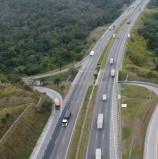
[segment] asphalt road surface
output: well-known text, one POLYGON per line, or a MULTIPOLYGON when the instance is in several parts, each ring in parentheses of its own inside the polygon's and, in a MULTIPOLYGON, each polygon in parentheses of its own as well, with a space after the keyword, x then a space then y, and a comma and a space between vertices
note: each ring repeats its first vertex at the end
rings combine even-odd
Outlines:
MULTIPOLYGON (((134 25, 134 23, 139 15, 140 13, 140 8, 142 8, 143 9, 147 1, 142 1, 142 3, 140 3, 139 7, 136 8, 136 4, 134 4, 135 10, 135 12, 131 15, 130 19, 131 23, 130 24, 126 24, 119 34, 119 39, 115 40, 114 44, 108 59, 108 63, 107 63, 102 77, 100 81, 100 84, 97 98, 96 103, 96 105, 94 113, 93 120, 89 142, 88 148, 87 150, 87 154, 86 159, 91 159, 95 158, 95 151, 97 148, 101 148, 102 152, 102 158, 107 159, 111 158, 112 159, 117 158, 118 154, 115 154, 119 151, 117 150, 116 149, 116 145, 112 142, 114 142, 113 136, 114 138, 115 134, 116 133, 111 131, 112 121, 111 122, 112 116, 111 118, 112 112, 112 105, 113 95, 112 97, 113 91, 112 93, 114 86, 118 85, 117 84, 117 75, 114 76, 116 77, 111 77, 111 69, 115 69, 116 70, 115 74, 116 74, 118 70, 122 65, 123 56, 124 50, 126 44, 127 36, 131 29, 134 25), (104 115, 104 125, 102 130, 98 130, 97 127, 97 118, 99 113, 103 113, 104 115), (103 101, 102 98, 103 94, 107 94, 107 101, 103 101), (114 58, 114 64, 110 66, 110 58, 114 58)), ((135 3, 139 2, 141 1, 135 1, 137 2, 135 3)))
MULTIPOLYGON (((41 153, 41 158, 46 159, 65 159, 67 156, 68 151, 70 144, 71 139, 73 134, 75 125, 77 121, 80 110, 87 90, 89 85, 96 66, 98 61, 101 54, 108 42, 107 38, 110 38, 113 34, 115 30, 111 30, 113 31, 107 31, 101 38, 97 43, 93 49, 94 53, 93 57, 88 56, 84 65, 82 68, 80 75, 76 81, 76 82, 72 87, 70 95, 66 103, 59 119, 53 133, 51 134, 50 135, 50 139, 45 151, 43 155, 41 153), (61 122, 66 111, 66 110, 70 110, 72 114, 68 127, 63 127, 61 126, 61 122)), ((117 28, 123 21, 132 11, 127 11, 120 17, 114 22, 117 28)))
MULTIPOLYGON (((65 159, 67 156, 68 151, 74 130, 83 101, 87 90, 90 83, 96 66, 100 56, 102 52, 107 44, 108 40, 113 34, 115 30, 111 30, 113 31, 108 31, 102 36, 93 49, 94 51, 94 56, 92 57, 88 56, 85 61, 80 74, 74 85, 72 87, 69 97, 63 107, 63 112, 61 109, 61 114, 55 127, 52 133, 47 134, 47 141, 49 138, 49 141, 45 148, 42 152, 45 152, 43 153, 39 152, 38 159, 42 158, 45 159, 65 159), (61 126, 61 122, 66 111, 66 110, 70 110, 72 114, 68 127, 63 127, 61 126)), ((99 110, 105 112, 103 113, 107 114, 107 118, 110 117, 111 110, 109 109, 111 104, 111 91, 114 83, 114 79, 109 74, 111 67, 116 68, 116 63, 112 66, 112 67, 108 65, 109 66, 105 68, 105 73, 103 77, 104 82, 109 84, 110 85, 105 85, 103 91, 102 89, 102 93, 105 89, 110 91, 106 92, 107 96, 108 94, 107 103, 109 102, 108 106, 102 106, 99 110)), ((106 142, 102 141, 102 138, 98 138, 100 137, 99 135, 96 143, 102 145, 105 150, 105 155, 107 155, 107 159, 109 159, 109 146, 110 148, 109 141, 109 134, 110 134, 109 130, 110 124, 109 126, 109 122, 107 119, 107 123, 105 122, 104 130, 106 126, 107 131, 106 131, 103 136, 103 131, 101 136, 105 139, 106 139, 106 142)), ((127 9, 114 23, 116 27, 115 29, 130 15, 132 14, 134 9, 130 9, 129 12, 127 9)), ((119 46, 123 40, 125 36, 122 35, 127 34, 128 30, 126 33, 120 33, 119 38, 119 39, 115 40, 119 42, 116 47, 114 52, 109 55, 114 56, 115 62, 118 58, 119 60, 118 54, 120 55, 117 50, 119 49, 119 46)), ((91 151, 92 158, 90 156, 90 159, 95 158, 94 157, 94 150, 95 146, 92 146, 91 151)), ((133 4, 136 6, 140 0, 133 4)), ((130 28, 131 24, 127 26, 130 28)), ((98 105, 100 105, 100 102, 98 102, 98 105)), ((133 19, 131 18, 131 20, 135 20, 133 19)), ((90 134, 93 134, 93 130, 92 133, 90 134)), ((97 114, 96 111, 95 114, 97 114)), ((101 92, 100 95, 102 94, 101 92)))

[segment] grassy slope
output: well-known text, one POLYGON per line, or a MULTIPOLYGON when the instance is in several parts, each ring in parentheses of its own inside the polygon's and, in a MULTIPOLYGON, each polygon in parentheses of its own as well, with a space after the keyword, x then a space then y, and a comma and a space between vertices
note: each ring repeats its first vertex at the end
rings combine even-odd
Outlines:
POLYGON ((149 90, 142 87, 127 85, 123 85, 120 87, 124 87, 126 90, 121 92, 122 97, 121 102, 121 103, 125 103, 127 104, 127 108, 122 108, 122 129, 123 149, 123 159, 129 159, 129 154, 131 148, 131 155, 131 159, 138 159, 143 158, 144 141, 147 127, 151 116, 155 108, 157 101, 157 97, 153 92, 152 96, 152 99, 149 99, 149 90), (132 137, 133 139, 133 145, 132 150, 131 147, 132 141, 132 137))
POLYGON ((0 125, 0 137, 2 137, 8 129, 13 123, 21 114, 25 109, 25 108, 29 106, 29 107, 20 119, 11 130, 7 136, 0 144, 0 158, 7 159, 5 158, 18 159, 24 159, 29 157, 31 152, 34 147, 36 142, 40 135, 50 114, 50 112, 44 112, 39 113, 36 108, 36 105, 41 95, 36 92, 29 91, 25 90, 20 86, 15 86, 8 84, 1 84, 0 91, 1 96, 0 99, 0 120, 1 118, 0 125), (6 123, 2 122, 2 118, 6 118, 6 123), (9 113, 9 117, 5 116, 9 113))

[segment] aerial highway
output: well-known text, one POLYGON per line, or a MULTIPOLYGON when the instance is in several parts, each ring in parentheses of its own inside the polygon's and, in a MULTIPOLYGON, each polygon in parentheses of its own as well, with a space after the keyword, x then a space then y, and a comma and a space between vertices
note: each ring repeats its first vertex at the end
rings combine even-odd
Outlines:
MULTIPOLYGON (((126 45, 127 36, 134 24, 137 18, 140 14, 141 13, 140 8, 142 8, 143 9, 148 1, 143 1, 139 4, 138 8, 135 4, 134 7, 134 11, 132 15, 130 17, 130 24, 125 24, 125 25, 118 35, 119 39, 115 40, 111 52, 107 61, 108 61, 100 79, 99 83, 99 89, 97 98, 96 103, 91 130, 88 148, 86 158, 90 159, 94 158, 95 154, 95 150, 99 148, 102 150, 102 158, 107 159, 111 158, 112 159, 116 158, 120 158, 121 154, 121 150, 118 148, 122 146, 114 140, 120 141, 116 138, 118 138, 120 134, 116 130, 116 128, 114 132, 114 126, 119 124, 117 120, 118 116, 114 117, 116 121, 113 120, 112 111, 114 111, 112 106, 113 100, 118 100, 118 98, 114 98, 113 93, 114 87, 117 87, 117 73, 119 69, 120 69, 122 65, 124 49, 126 45), (104 125, 102 130, 98 130, 97 127, 97 118, 100 113, 104 113, 104 125), (103 94, 107 94, 107 101, 103 101, 102 98, 103 94), (111 69, 115 69, 115 77, 111 76, 111 69), (110 58, 114 58, 114 62, 111 66, 110 62, 110 58), (112 122, 116 122, 116 124, 114 123, 112 122)), ((114 106, 117 108, 118 106, 119 105, 114 106)))
MULTIPOLYGON (((110 31, 106 31, 96 44, 94 48, 93 47, 94 54, 92 57, 88 56, 84 62, 83 65, 82 69, 80 70, 80 74, 73 85, 70 91, 67 99, 63 105, 63 109, 61 110, 59 118, 56 125, 52 130, 52 131, 47 132, 47 139, 49 139, 47 143, 44 142, 44 147, 41 148, 36 156, 37 159, 65 159, 67 156, 69 148, 75 127, 81 107, 87 90, 90 83, 96 66, 101 54, 108 42, 108 39, 112 37, 113 34, 120 24, 129 16, 135 13, 135 12, 139 15, 134 9, 127 9, 112 25, 116 25, 115 29, 114 29, 110 31), (72 114, 68 127, 63 127, 61 126, 62 120, 65 114, 66 110, 70 110, 72 114)), ((103 83, 110 83, 112 84, 108 86, 104 85, 104 91, 106 87, 106 89, 110 91, 107 92, 108 97, 107 101, 109 101, 109 106, 111 103, 111 99, 112 89, 115 78, 114 79, 109 76, 109 73, 111 68, 106 66, 105 71, 103 78, 103 83)), ((103 153, 107 153, 107 158, 109 158, 109 146, 110 148, 109 142, 110 138, 109 137, 109 131, 110 130, 106 131, 104 135, 104 139, 106 139, 107 143, 99 140, 103 140, 101 139, 97 140, 96 144, 97 143, 103 145, 103 150, 105 147, 105 152, 103 153)), ((121 45, 121 41, 123 41, 124 37, 123 35, 125 34, 130 30, 127 30, 124 34, 120 33, 119 37, 120 38, 115 41, 119 41, 118 42, 116 49, 110 56, 114 56, 115 60, 115 61, 117 61, 119 52, 115 52, 119 49, 119 45, 121 45)), ((106 109, 102 108, 102 110, 106 115, 108 112, 109 118, 110 116, 111 110, 107 107, 106 109)), ((104 128, 106 127, 110 127, 110 117, 108 122, 108 120, 107 119, 107 123, 104 128)), ((133 5, 136 7, 141 1, 137 0, 133 5)), ((92 158, 94 158, 94 150, 95 146, 92 146, 93 156, 92 158)), ((116 62, 115 63, 112 67, 115 68, 117 64, 116 62)), ((90 155, 92 155, 92 153, 90 150, 90 155)), ((130 28, 131 25, 127 26, 130 28)), ((100 102, 97 103, 100 105, 100 102)), ((91 158, 91 156, 87 158, 91 158)), ((134 19, 130 19, 133 20, 134 22, 134 19)), ((93 130, 92 133, 90 134, 93 134, 93 130)), ((102 94, 101 92, 100 95, 102 94)))
POLYGON ((114 30, 108 31, 102 36, 93 49, 94 53, 93 57, 89 56, 86 59, 86 61, 83 66, 80 72, 81 72, 80 75, 76 81, 73 85, 69 94, 69 96, 63 107, 65 107, 64 108, 54 129, 49 135, 49 139, 50 139, 47 145, 46 147, 45 145, 45 150, 40 150, 36 158, 40 159, 41 158, 46 159, 50 158, 55 159, 65 159, 67 156, 70 144, 74 130, 83 101, 87 90, 89 85, 96 66, 101 54, 108 42, 108 38, 112 37, 113 34, 115 30, 126 18, 126 17, 132 13, 132 10, 128 11, 126 11, 113 23, 117 26, 114 30), (62 120, 66 111, 66 110, 70 110, 72 114, 69 124, 66 128, 61 126, 62 120), (44 151, 44 154, 40 153, 44 151))

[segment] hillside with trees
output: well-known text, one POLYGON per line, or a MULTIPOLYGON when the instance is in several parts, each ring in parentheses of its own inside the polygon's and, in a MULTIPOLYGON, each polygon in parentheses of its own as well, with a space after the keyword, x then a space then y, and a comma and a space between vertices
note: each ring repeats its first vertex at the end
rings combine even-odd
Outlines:
POLYGON ((121 0, 117 1, 99 0, 82 0, 78 1, 72 0, 25 0, 18 0, 14 1, 8 0, 0 0, 0 70, 0 80, 2 81, 11 80, 18 81, 21 75, 31 75, 48 71, 58 68, 61 68, 65 65, 82 59, 85 53, 85 49, 89 47, 90 43, 87 38, 91 31, 98 26, 101 26, 112 22, 115 18, 119 16, 122 10, 121 9, 124 4, 129 4, 131 0, 125 1, 121 0))
POLYGON ((158 1, 156 0, 150 0, 152 1, 148 4, 148 8, 144 11, 143 11, 141 16, 137 22, 134 29, 132 31, 131 37, 128 41, 128 43, 126 51, 127 58, 125 58, 124 64, 124 68, 130 72, 136 73, 139 76, 145 78, 154 82, 158 82, 158 1))

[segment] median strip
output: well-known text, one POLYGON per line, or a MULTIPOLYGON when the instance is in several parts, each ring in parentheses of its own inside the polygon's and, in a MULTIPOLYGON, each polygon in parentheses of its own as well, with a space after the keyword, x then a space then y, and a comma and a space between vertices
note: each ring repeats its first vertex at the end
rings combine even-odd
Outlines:
POLYGON ((79 119, 78 120, 72 142, 68 157, 68 159, 81 159, 85 158, 86 154, 87 147, 88 143, 89 135, 92 121, 94 108, 98 86, 91 85, 90 87, 89 85, 88 91, 83 104, 79 119), (93 98, 90 98, 91 97, 93 98))

